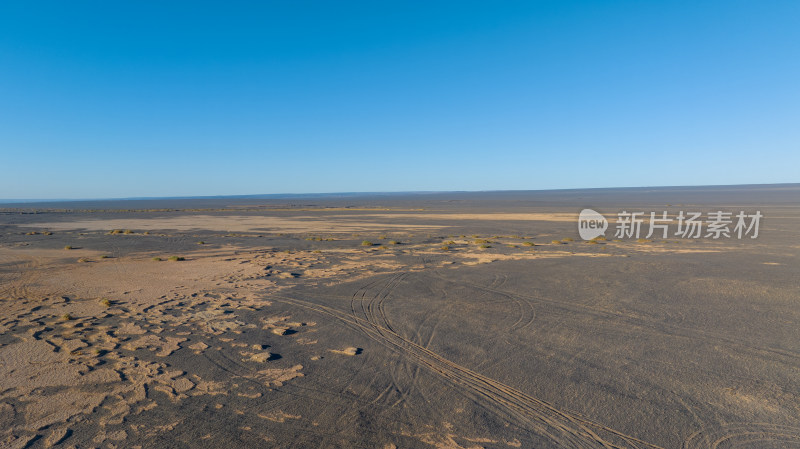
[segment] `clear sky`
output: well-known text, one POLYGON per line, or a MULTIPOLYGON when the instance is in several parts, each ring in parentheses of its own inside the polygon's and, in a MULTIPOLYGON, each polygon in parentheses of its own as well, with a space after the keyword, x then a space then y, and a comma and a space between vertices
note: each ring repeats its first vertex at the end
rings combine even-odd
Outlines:
POLYGON ((485 190, 800 182, 800 3, 796 1, 611 1, 385 1, 185 2, 183 1, 5 1, 0 9, 0 198, 76 198, 372 191, 485 190))

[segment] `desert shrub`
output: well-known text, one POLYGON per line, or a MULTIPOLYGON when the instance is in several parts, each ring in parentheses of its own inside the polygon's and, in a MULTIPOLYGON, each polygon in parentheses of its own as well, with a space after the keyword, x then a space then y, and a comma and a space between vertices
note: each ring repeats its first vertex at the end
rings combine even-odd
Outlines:
POLYGON ((602 236, 598 236, 591 240, 601 241, 605 241, 607 240, 606 237, 602 236))
POLYGON ((368 247, 373 246, 373 243, 369 241, 365 240, 361 243, 362 246, 366 246, 368 247))
POLYGON ((554 244, 562 244, 563 242, 559 240, 552 240, 551 243, 554 244))
POLYGON ((524 242, 523 245, 526 246, 532 247, 535 246, 535 243, 531 242, 524 242))
POLYGON ((172 256, 167 260, 172 261, 184 261, 185 259, 184 257, 178 256, 172 256))
POLYGON ((106 307, 110 307, 112 305, 111 301, 107 298, 101 298, 99 302, 100 304, 106 307))
POLYGON ((45 231, 44 230, 43 235, 47 235, 48 236, 54 234, 50 231, 45 231))
POLYGON ((572 242, 573 240, 573 238, 567 237, 568 238, 564 238, 563 241, 566 242, 572 242))
POLYGON ((35 231, 31 231, 25 234, 26 235, 36 235, 39 233, 35 231))
POLYGON ((591 240, 584 242, 587 244, 592 244, 596 245, 599 243, 595 240, 591 240))
POLYGON ((319 250, 316 250, 312 251, 312 253, 321 253, 321 251, 319 250))
POLYGON ((488 244, 483 244, 479 246, 481 247, 479 248, 488 249, 486 248, 491 248, 492 246, 488 244))
POLYGON ((152 260, 155 261, 161 261, 164 260, 160 257, 153 257, 152 260))
POLYGON ((398 241, 393 240, 389 242, 387 242, 391 245, 398 245, 401 243, 398 241))
POLYGON ((440 247, 440 249, 446 251, 450 249, 450 247, 446 245, 444 245, 440 247))
POLYGON ((122 232, 125 234, 132 234, 135 233, 131 230, 129 229, 127 229, 122 232))
POLYGON ((206 243, 203 241, 198 241, 197 244, 199 245, 203 245, 206 243))
POLYGON ((66 313, 62 315, 61 318, 63 321, 68 321, 73 320, 73 317, 68 313, 66 313))
POLYGON ((66 250, 71 250, 74 248, 70 245, 68 245, 63 248, 66 250))
POLYGON ((86 258, 82 258, 78 259, 78 262, 81 263, 85 263, 90 261, 90 259, 86 258))
POLYGON ((108 255, 101 255, 100 258, 102 259, 106 259, 111 257, 108 255))
POLYGON ((387 235, 381 235, 377 238, 382 239, 386 239, 388 238, 387 235))
POLYGON ((476 244, 487 244, 492 243, 488 240, 484 239, 477 239, 473 242, 476 244))

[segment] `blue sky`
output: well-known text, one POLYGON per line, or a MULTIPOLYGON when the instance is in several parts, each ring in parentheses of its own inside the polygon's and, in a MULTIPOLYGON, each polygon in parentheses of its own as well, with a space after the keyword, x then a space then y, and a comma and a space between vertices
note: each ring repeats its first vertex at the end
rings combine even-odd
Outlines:
POLYGON ((0 155, 3 165, 0 198, 86 198, 362 191, 483 190, 800 182, 800 1, 581 1, 553 0, 516 2, 287 1, 283 2, 3 2, 0 6, 0 155))

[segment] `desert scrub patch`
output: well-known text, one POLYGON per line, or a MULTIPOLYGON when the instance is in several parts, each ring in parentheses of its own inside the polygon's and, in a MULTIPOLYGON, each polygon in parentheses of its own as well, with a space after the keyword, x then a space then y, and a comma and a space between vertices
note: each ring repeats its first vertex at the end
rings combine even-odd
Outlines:
POLYGON ((198 241, 197 244, 200 245, 204 245, 207 244, 203 241, 198 241))
POLYGON ((31 231, 29 232, 28 232, 24 235, 36 235, 39 233, 36 231, 31 231))
POLYGON ((531 242, 523 242, 523 245, 526 246, 532 247, 535 246, 535 243, 531 242))
POLYGON ((118 229, 114 229, 114 230, 108 232, 109 236, 110 235, 122 234, 123 231, 118 229))
POLYGON ((365 240, 361 242, 361 246, 369 247, 373 246, 373 243, 369 241, 365 240))
POLYGON ((387 235, 380 235, 378 238, 382 240, 384 240, 388 238, 387 235))
POLYGON ((492 248, 492 246, 488 244, 484 244, 480 245, 480 248, 484 249, 491 248, 492 248))
POLYGON ((574 239, 570 237, 568 237, 561 240, 565 242, 570 242, 574 241, 574 239))
POLYGON ((41 234, 46 235, 48 236, 54 234, 50 231, 45 231, 41 234))
POLYGON ((398 241, 393 240, 388 242, 391 245, 398 245, 401 243, 398 241))
POLYGON ((109 307, 113 304, 112 303, 108 298, 101 298, 99 301, 99 303, 105 307, 109 307))
POLYGON ((60 317, 62 321, 70 321, 74 319, 69 313, 65 313, 60 317))
POLYGON ((450 250, 450 247, 446 245, 444 245, 440 247, 440 249, 446 251, 450 250))
POLYGON ((132 234, 135 232, 129 229, 127 229, 123 231, 123 234, 132 234))
POLYGON ((318 254, 322 252, 319 250, 314 250, 313 249, 312 253, 318 254))
POLYGON ((78 262, 81 263, 85 263, 90 262, 90 259, 86 258, 82 258, 78 259, 78 262))
POLYGON ((102 256, 98 256, 102 259, 106 259, 112 257, 108 255, 100 255, 102 256))
POLYGON ((66 245, 64 248, 64 250, 71 250, 74 248, 70 245, 66 245))
POLYGON ((488 240, 484 239, 477 239, 473 242, 476 244, 487 244, 492 243, 488 240))
POLYGON ((167 259, 170 261, 184 261, 185 259, 184 257, 180 256, 172 256, 167 259))
POLYGON ((551 243, 557 245, 563 244, 563 242, 559 240, 552 240, 551 243))
POLYGON ((151 259, 154 261, 160 261, 164 260, 160 257, 156 257, 158 256, 154 257, 151 259))

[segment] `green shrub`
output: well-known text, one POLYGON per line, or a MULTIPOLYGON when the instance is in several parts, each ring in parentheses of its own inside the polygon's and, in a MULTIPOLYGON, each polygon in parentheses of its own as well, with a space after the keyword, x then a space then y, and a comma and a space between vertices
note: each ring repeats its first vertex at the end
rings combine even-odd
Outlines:
POLYGON ((483 244, 479 246, 481 247, 479 248, 488 249, 486 248, 491 248, 492 246, 488 244, 483 244))
POLYGON ((527 246, 531 247, 536 246, 535 243, 531 242, 523 242, 524 247, 525 246, 527 246))
POLYGON ((370 247, 373 246, 373 243, 369 241, 365 240, 363 241, 362 241, 361 245, 364 246, 370 247))
POLYGON ((160 257, 153 257, 152 260, 155 261, 161 261, 164 260, 160 257))
POLYGON ((185 259, 184 257, 178 256, 172 256, 167 260, 172 261, 184 261, 185 259))
POLYGON ((74 248, 70 245, 68 245, 63 248, 66 250, 71 250, 74 248))

